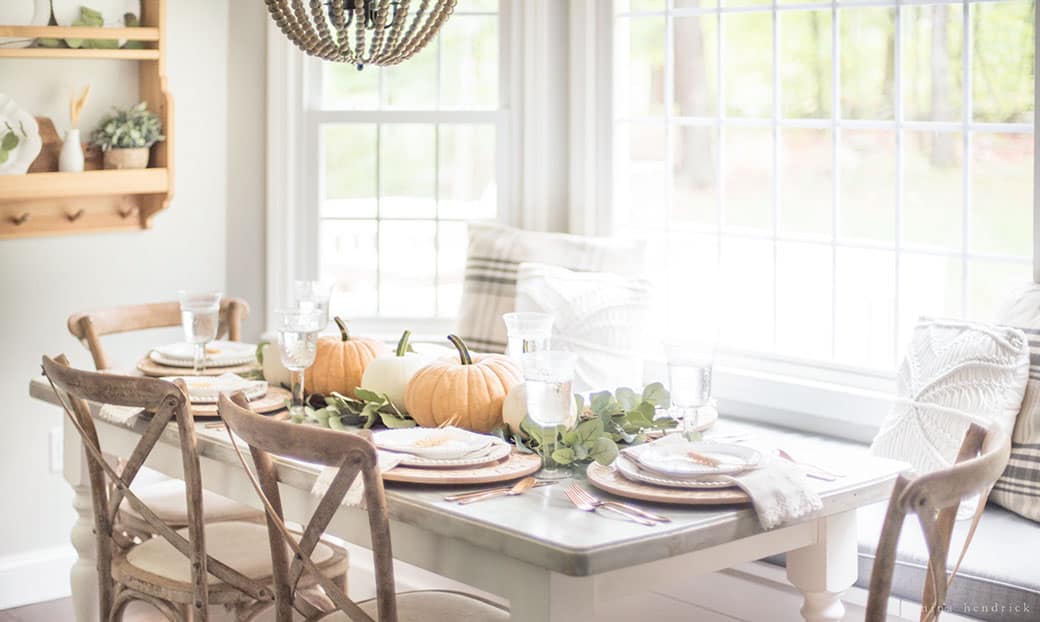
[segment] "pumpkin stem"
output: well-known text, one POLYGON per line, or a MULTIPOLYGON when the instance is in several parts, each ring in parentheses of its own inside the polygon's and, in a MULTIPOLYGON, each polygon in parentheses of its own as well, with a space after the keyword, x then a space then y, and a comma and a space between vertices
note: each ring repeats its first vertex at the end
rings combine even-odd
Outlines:
POLYGON ((466 345, 462 339, 456 335, 448 335, 447 339, 455 346, 459 354, 461 364, 466 365, 474 364, 473 363, 472 357, 466 345))
POLYGON ((338 327, 340 331, 341 339, 344 342, 348 341, 350 337, 346 324, 340 317, 334 317, 334 322, 338 327))
POLYGON ((412 331, 405 329, 396 347, 395 353, 397 357, 403 357, 407 353, 409 346, 409 342, 412 331))

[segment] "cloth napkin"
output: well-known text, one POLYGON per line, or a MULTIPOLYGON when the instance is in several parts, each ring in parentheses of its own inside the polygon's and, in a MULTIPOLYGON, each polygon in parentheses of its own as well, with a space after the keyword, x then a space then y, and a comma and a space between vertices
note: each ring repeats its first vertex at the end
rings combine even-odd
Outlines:
MULTIPOLYGON (((326 466, 320 472, 311 490, 311 494, 318 497, 323 496, 328 490, 339 471, 339 466, 326 466)), ((351 507, 365 508, 364 499, 364 483, 359 473, 343 498, 341 505, 351 507)), ((398 453, 379 451, 378 456, 379 467, 381 472, 386 472, 398 466, 407 456, 398 453)))
MULTIPOLYGON (((734 475, 711 475, 712 479, 721 479, 730 482, 748 494, 763 529, 771 529, 780 525, 803 517, 822 508, 822 501, 818 494, 808 486, 807 478, 797 465, 764 455, 762 461, 757 468, 734 475)), ((657 444, 671 444, 688 442, 679 434, 670 434, 652 443, 657 444)))
POLYGON ((133 407, 105 404, 101 406, 96 415, 97 418, 106 422, 118 425, 127 426, 131 426, 142 412, 142 409, 138 407, 133 407))

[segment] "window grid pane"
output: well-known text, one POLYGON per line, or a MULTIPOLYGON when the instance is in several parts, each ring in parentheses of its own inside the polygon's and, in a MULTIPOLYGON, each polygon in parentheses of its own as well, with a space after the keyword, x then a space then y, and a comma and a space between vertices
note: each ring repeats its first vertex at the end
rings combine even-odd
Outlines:
MULTIPOLYGON (((793 358, 891 370, 919 315, 988 320, 1008 283, 1029 278, 1032 246, 1034 33, 1029 1, 902 3, 886 2, 821 4, 784 0, 774 4, 752 0, 674 0, 670 2, 618 2, 615 18, 614 224, 618 233, 640 230, 666 245, 668 290, 679 291, 691 271, 715 274, 698 282, 717 282, 716 291, 700 292, 696 299, 719 301, 722 345, 793 358), (704 253, 673 248, 697 240, 717 259, 704 262, 704 253)), ((682 314, 669 313, 670 322, 683 323, 682 314)))

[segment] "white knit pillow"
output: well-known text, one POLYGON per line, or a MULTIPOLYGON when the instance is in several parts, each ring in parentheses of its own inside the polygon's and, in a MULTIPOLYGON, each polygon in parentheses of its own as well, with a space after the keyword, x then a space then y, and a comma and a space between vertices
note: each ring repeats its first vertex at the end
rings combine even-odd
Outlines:
POLYGON ((583 271, 604 271, 632 276, 641 275, 645 268, 645 241, 619 238, 598 238, 564 234, 526 231, 492 223, 469 223, 469 242, 463 293, 457 323, 457 332, 474 350, 503 353, 506 348, 506 332, 501 316, 514 310, 516 303, 516 282, 518 265, 523 262, 538 262, 583 271))
POLYGON ((915 329, 911 343, 897 378, 897 403, 883 424, 871 447, 873 454, 908 461, 918 473, 929 472, 952 465, 970 422, 975 421, 987 426, 1000 425, 1010 433, 1021 405, 1027 382, 1029 363, 1029 348, 1024 334, 1017 329, 943 320, 922 320, 915 329))
POLYGON ((644 339, 651 308, 651 286, 648 281, 602 272, 579 272, 538 263, 521 263, 517 275, 516 311, 546 312, 554 317, 551 349, 575 352, 578 356, 575 373, 575 390, 579 392, 639 386, 643 375, 644 339))

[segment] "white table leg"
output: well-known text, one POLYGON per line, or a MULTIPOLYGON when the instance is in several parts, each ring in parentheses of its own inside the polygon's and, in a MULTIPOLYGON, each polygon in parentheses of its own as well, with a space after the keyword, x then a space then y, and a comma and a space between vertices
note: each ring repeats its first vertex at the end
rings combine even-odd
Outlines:
POLYGON ((514 577, 508 597, 510 602, 510 622, 570 622, 595 619, 595 598, 594 579, 590 577, 573 577, 542 570, 533 572, 528 576, 514 577))
POLYGON ((787 577, 801 591, 805 600, 801 610, 802 617, 808 622, 836 622, 844 619, 845 609, 840 597, 855 583, 857 576, 857 550, 856 511, 850 511, 819 520, 819 538, 816 544, 787 553, 787 577))
POLYGON ((77 553, 78 557, 70 572, 71 596, 76 622, 97 622, 99 613, 98 598, 98 578, 91 492, 86 462, 86 454, 81 445, 79 434, 67 420, 64 431, 64 477, 73 489, 74 495, 73 504, 77 517, 70 534, 71 542, 77 553))

